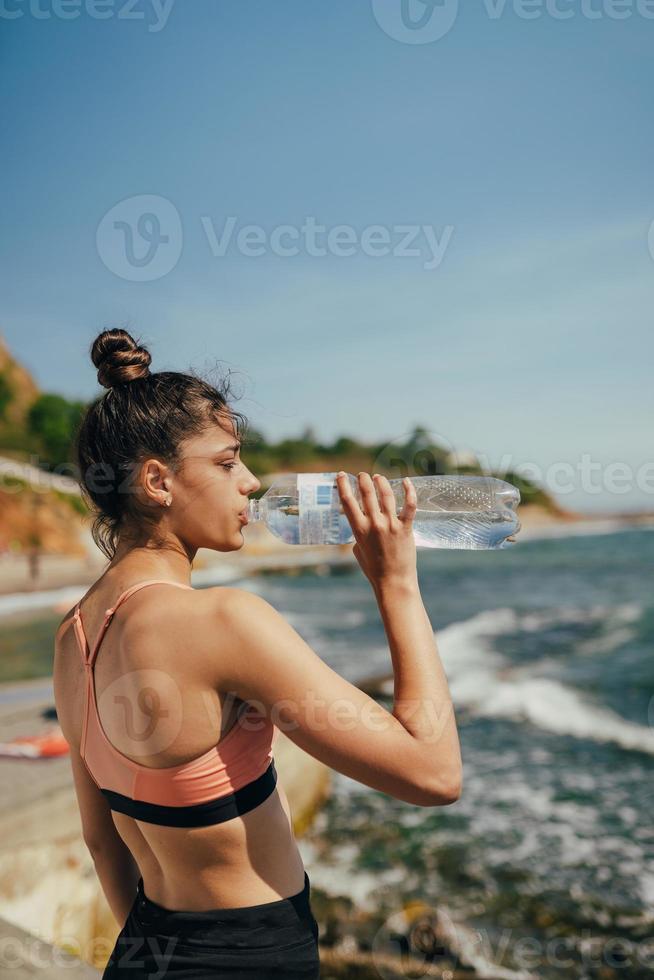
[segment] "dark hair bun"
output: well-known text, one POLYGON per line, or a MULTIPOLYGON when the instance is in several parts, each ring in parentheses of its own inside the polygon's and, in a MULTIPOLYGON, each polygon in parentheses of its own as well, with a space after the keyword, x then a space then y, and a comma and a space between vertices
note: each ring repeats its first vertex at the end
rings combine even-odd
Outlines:
POLYGON ((147 377, 150 373, 149 368, 151 357, 146 348, 139 346, 127 331, 120 329, 103 330, 94 341, 91 352, 91 358, 98 371, 98 382, 107 389, 147 377))

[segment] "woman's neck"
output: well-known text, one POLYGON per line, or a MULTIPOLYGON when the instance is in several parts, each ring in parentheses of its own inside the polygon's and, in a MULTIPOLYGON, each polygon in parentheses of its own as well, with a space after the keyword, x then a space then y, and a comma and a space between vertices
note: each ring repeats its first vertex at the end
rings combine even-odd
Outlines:
POLYGON ((192 561, 195 555, 195 550, 191 556, 181 546, 153 545, 135 545, 119 541, 115 554, 107 567, 105 574, 111 570, 113 574, 118 571, 126 578, 165 578, 190 584, 192 561))

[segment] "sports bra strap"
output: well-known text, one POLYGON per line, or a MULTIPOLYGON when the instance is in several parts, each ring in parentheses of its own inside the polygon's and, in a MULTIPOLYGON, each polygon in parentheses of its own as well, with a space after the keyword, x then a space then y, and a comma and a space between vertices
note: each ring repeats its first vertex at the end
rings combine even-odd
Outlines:
POLYGON ((147 580, 136 583, 120 594, 114 605, 106 610, 103 622, 100 628, 93 650, 89 653, 89 645, 83 627, 80 608, 81 600, 76 604, 74 614, 74 628, 83 657, 86 666, 92 666, 94 662, 106 630, 119 606, 134 593, 147 586, 157 584, 166 584, 193 590, 192 586, 168 580, 155 580, 147 580))
POLYGON ((143 581, 136 583, 123 592, 118 598, 114 606, 107 609, 105 616, 111 618, 119 605, 137 591, 144 587, 155 584, 168 584, 192 590, 192 586, 168 580, 155 580, 143 581))

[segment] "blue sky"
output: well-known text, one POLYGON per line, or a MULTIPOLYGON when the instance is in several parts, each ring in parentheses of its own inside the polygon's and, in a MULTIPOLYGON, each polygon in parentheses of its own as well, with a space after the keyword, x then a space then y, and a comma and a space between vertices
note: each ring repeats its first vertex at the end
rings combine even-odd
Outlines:
POLYGON ((103 21, 90 0, 3 0, 0 29, 2 103, 4 218, 0 230, 3 276, 0 331, 43 388, 86 398, 99 391, 87 352, 95 333, 107 326, 126 326, 151 348, 154 369, 203 369, 218 358, 242 394, 237 406, 271 438, 296 435, 308 424, 325 440, 343 434, 390 442, 420 423, 451 446, 470 449, 492 464, 531 465, 549 486, 557 473, 560 503, 583 510, 654 509, 654 473, 643 470, 651 458, 654 263, 647 241, 654 215, 652 116, 654 23, 643 0, 550 0, 539 7, 499 0, 433 7, 409 0, 413 30, 400 20, 401 0, 278 1, 174 0, 164 13, 161 0, 103 0, 103 21), (425 35, 447 13, 453 24, 433 41, 425 35), (583 456, 597 466, 589 488, 580 475, 583 456), (220 255, 216 246, 230 217, 234 233, 220 255), (311 248, 306 220, 324 228, 311 248), (630 473, 615 492, 617 462, 630 473))

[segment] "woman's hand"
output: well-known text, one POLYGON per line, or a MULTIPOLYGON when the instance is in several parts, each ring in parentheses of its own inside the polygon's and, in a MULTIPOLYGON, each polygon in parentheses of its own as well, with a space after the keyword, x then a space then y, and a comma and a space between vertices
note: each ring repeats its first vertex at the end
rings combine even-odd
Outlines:
POLYGON ((356 540, 353 553, 361 568, 375 590, 385 584, 417 584, 417 565, 416 548, 413 530, 413 520, 417 505, 417 494, 413 484, 409 478, 404 478, 405 503, 400 514, 396 514, 396 500, 392 489, 386 477, 376 474, 373 480, 367 472, 358 473, 358 483, 363 505, 363 510, 352 491, 346 473, 340 472, 335 479, 344 511, 356 540))

